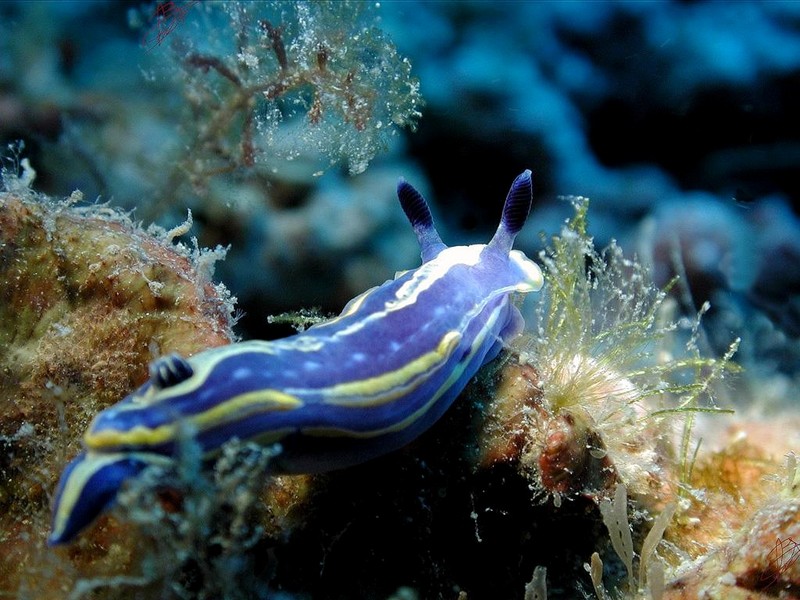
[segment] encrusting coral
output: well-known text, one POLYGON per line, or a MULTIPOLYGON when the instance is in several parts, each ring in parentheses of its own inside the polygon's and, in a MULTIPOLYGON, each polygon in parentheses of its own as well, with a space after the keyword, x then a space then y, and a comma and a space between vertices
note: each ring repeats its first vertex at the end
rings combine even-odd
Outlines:
POLYGON ((705 428, 712 450, 698 455, 680 516, 667 531, 668 546, 665 554, 680 558, 683 562, 665 588, 664 600, 687 600, 698 597, 738 600, 765 600, 771 598, 796 598, 800 593, 800 495, 800 472, 795 454, 790 449, 800 446, 800 420, 799 416, 784 415, 764 424, 755 419, 739 419, 724 428, 705 428), (775 430, 780 430, 785 435, 775 437, 775 430))
MULTIPOLYGON (((0 590, 26 586, 32 576, 30 556, 41 554, 49 520, 49 494, 66 460, 78 451, 80 435, 96 412, 113 403, 147 376, 147 364, 157 355, 173 351, 188 353, 232 342, 232 299, 225 288, 212 282, 213 263, 224 255, 224 250, 204 251, 173 243, 174 238, 189 231, 187 225, 170 230, 143 231, 126 216, 106 206, 77 206, 82 194, 75 192, 65 200, 54 200, 32 192, 27 186, 36 174, 24 159, 22 176, 17 177, 16 165, 3 171, 3 190, 0 194, 0 422, 0 506, 3 510, 0 516, 0 590)), ((114 534, 101 529, 97 539, 114 534)))

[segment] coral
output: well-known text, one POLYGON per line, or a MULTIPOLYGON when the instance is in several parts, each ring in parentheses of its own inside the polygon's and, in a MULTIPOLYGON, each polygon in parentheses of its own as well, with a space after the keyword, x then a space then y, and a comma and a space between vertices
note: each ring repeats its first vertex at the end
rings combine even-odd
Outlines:
POLYGON ((763 600, 770 598, 795 598, 800 592, 800 544, 800 503, 797 486, 798 476, 797 463, 793 453, 788 454, 782 467, 776 451, 785 451, 786 446, 797 447, 799 427, 796 417, 772 423, 767 431, 759 432, 759 427, 743 422, 721 435, 722 448, 699 458, 692 484, 698 492, 690 497, 691 503, 670 533, 673 548, 685 553, 693 560, 677 571, 677 576, 666 585, 664 600, 683 600, 702 596, 710 599, 763 600), (774 439, 773 426, 794 433, 792 440, 780 441, 774 439))
POLYGON ((534 214, 547 231, 555 231, 567 213, 555 200, 558 194, 577 193, 592 197, 596 239, 604 246, 611 238, 622 239, 627 228, 665 201, 690 199, 698 189, 728 203, 732 197, 745 203, 776 193, 795 201, 799 190, 792 172, 798 130, 788 117, 799 96, 794 80, 799 67, 798 9, 791 3, 742 2, 740 13, 723 4, 689 4, 673 1, 650 5, 626 3, 517 5, 512 12, 492 3, 446 3, 386 4, 385 28, 403 33, 403 49, 420 76, 427 103, 424 125, 410 140, 412 154, 424 164, 441 199, 451 202, 465 223, 485 223, 490 204, 462 205, 461 197, 493 197, 489 183, 452 177, 447 165, 455 147, 464 172, 501 172, 536 157, 540 206, 534 214), (426 27, 406 27, 410 11, 426 27))
MULTIPOLYGON (((262 313, 292 312, 299 306, 318 305, 325 312, 338 312, 347 300, 365 289, 381 283, 393 274, 418 260, 419 249, 404 223, 404 216, 392 194, 399 172, 411 178, 417 170, 408 164, 399 171, 377 163, 357 178, 349 180, 334 173, 325 174, 326 184, 309 190, 290 207, 266 207, 261 204, 233 208, 233 214, 203 207, 199 213, 214 221, 227 219, 227 227, 241 228, 245 240, 240 247, 232 247, 220 270, 229 286, 236 289, 242 307, 263 325, 262 313)), ((267 337, 269 332, 259 331, 258 324, 247 332, 254 337, 267 337)), ((443 235, 449 233, 440 227, 443 235)))
POLYGON ((697 193, 683 197, 680 202, 664 202, 643 221, 638 237, 637 249, 644 263, 651 267, 655 283, 663 287, 676 275, 680 274, 683 278, 681 285, 687 287, 695 302, 713 301, 714 292, 720 288, 725 289, 744 290, 749 288, 756 273, 752 251, 754 240, 752 229, 742 217, 742 210, 723 203, 708 195, 697 193), (682 273, 675 273, 678 267, 682 273))
POLYGON ((325 169, 343 160, 352 174, 363 172, 371 160, 398 128, 415 126, 421 104, 417 81, 410 76, 410 61, 399 56, 385 34, 376 27, 371 5, 361 2, 270 2, 253 4, 226 3, 222 11, 213 5, 199 6, 188 12, 188 21, 199 18, 204 25, 196 37, 184 35, 193 28, 189 22, 171 37, 175 60, 185 75, 185 97, 190 116, 184 124, 186 139, 192 142, 186 153, 186 167, 196 186, 203 187, 203 181, 212 175, 258 165, 267 171, 276 169, 283 160, 291 161, 311 151, 328 157, 325 169))
POLYGON ((49 519, 48 495, 67 459, 78 451, 80 434, 97 411, 111 404, 146 379, 148 362, 157 355, 175 350, 186 354, 232 341, 231 299, 225 287, 212 283, 213 263, 225 254, 222 250, 207 252, 173 243, 173 238, 186 232, 187 226, 168 231, 157 229, 145 232, 124 215, 106 206, 79 206, 79 191, 61 202, 36 194, 26 187, 35 176, 25 160, 23 175, 16 177, 16 164, 3 170, 3 190, 0 194, 0 388, 1 504, 3 508, 0 565, 0 589, 15 589, 21 580, 24 587, 43 578, 31 565, 41 556, 49 519))
POLYGON ((586 232, 586 201, 578 199, 575 218, 552 241, 551 250, 541 256, 549 286, 539 310, 538 330, 504 369, 489 405, 489 463, 503 461, 519 465, 532 481, 534 488, 552 495, 554 508, 584 495, 596 499, 620 566, 597 539, 599 551, 586 566, 597 597, 710 598, 762 598, 797 594, 797 464, 792 453, 782 474, 779 457, 799 445, 797 416, 786 416, 761 424, 753 418, 740 418, 738 426, 724 419, 712 396, 720 381, 740 369, 731 361, 739 342, 734 341, 720 359, 704 358, 698 349, 702 332, 699 321, 668 321, 674 302, 647 282, 647 274, 637 262, 625 259, 614 244, 602 254, 596 253, 586 232), (696 424, 707 447, 701 448, 693 432, 696 424), (776 427, 788 434, 778 439, 771 432, 776 427), (642 545, 638 560, 632 548, 642 545), (682 432, 674 427, 682 416, 682 432))
POLYGON ((250 337, 275 337, 286 330, 266 327, 260 315, 297 309, 303 303, 318 305, 326 312, 339 311, 343 301, 380 282, 417 255, 413 242, 404 243, 406 230, 391 191, 399 174, 425 182, 421 169, 402 156, 404 132, 410 131, 422 104, 415 76, 384 28, 385 6, 361 2, 239 2, 211 3, 177 0, 172 3, 143 3, 134 8, 77 2, 68 8, 28 3, 5 4, 0 11, 0 79, 3 89, 0 112, 9 116, 0 126, 8 141, 24 137, 40 175, 36 188, 56 196, 79 187, 88 198, 100 197, 135 213, 139 219, 168 227, 191 209, 195 217, 194 233, 204 247, 232 246, 227 259, 218 265, 217 277, 237 293, 244 316, 239 332, 250 337), (184 50, 225 63, 246 87, 278 80, 282 73, 268 35, 258 25, 265 18, 282 38, 293 86, 273 101, 253 90, 252 110, 231 105, 242 91, 216 70, 186 65, 184 50), (187 12, 178 22, 163 14, 168 30, 157 47, 137 46, 161 6, 187 12), (358 130, 335 81, 355 69, 352 86, 367 127, 358 130), (241 133, 245 114, 252 115, 253 166, 241 162, 241 133), (332 44, 324 78, 316 73, 315 40, 332 44), (315 90, 325 91, 323 118, 315 125, 306 117, 315 90), (347 175, 350 156, 373 166, 356 179, 347 175), (240 52, 259 58, 257 67, 248 66, 236 57, 240 52), (239 33, 238 26, 248 26, 248 45, 239 33), (69 69, 61 51, 72 55, 69 69), (203 130, 208 145, 198 144, 203 130))
POLYGON ((778 198, 767 199, 749 208, 723 203, 707 193, 686 193, 681 201, 664 201, 642 220, 637 234, 636 249, 643 263, 650 269, 657 284, 664 285, 676 274, 680 278, 670 292, 685 314, 691 314, 706 302, 710 304, 700 342, 710 353, 725 353, 732 335, 742 338, 736 360, 749 373, 730 400, 744 409, 755 396, 763 410, 782 411, 792 403, 787 400, 797 393, 794 374, 800 361, 800 309, 796 295, 800 287, 800 274, 796 266, 800 257, 800 222, 786 202, 778 198))

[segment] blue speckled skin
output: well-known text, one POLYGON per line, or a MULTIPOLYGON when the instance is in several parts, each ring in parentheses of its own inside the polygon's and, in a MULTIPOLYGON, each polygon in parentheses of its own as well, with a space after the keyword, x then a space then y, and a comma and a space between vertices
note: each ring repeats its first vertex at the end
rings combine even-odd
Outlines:
POLYGON ((513 183, 497 233, 489 244, 446 248, 435 231, 426 203, 412 187, 401 181, 397 191, 422 247, 423 265, 362 294, 350 302, 339 317, 291 337, 271 342, 251 341, 208 350, 186 360, 173 355, 153 363, 150 380, 123 401, 98 414, 83 439, 87 449, 63 474, 56 499, 51 543, 65 543, 104 509, 124 478, 135 475, 144 465, 173 456, 180 431, 190 428, 205 453, 210 456, 232 437, 264 443, 280 442, 282 450, 269 466, 276 472, 315 472, 345 467, 397 449, 427 430, 447 409, 477 370, 522 330, 523 322, 509 295, 539 290, 543 282, 538 267, 511 246, 530 209, 530 171, 525 171, 513 183), (103 481, 103 493, 95 495, 87 481, 103 481))

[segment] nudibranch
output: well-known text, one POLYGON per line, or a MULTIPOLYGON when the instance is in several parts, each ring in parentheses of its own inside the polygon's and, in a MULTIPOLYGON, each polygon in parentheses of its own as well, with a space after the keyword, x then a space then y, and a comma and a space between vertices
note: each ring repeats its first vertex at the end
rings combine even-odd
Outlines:
POLYGON ((281 449, 269 465, 275 473, 311 473, 346 467, 398 449, 424 432, 445 412, 476 372, 522 331, 523 320, 510 295, 538 291, 544 283, 540 267, 511 245, 527 219, 532 199, 531 172, 527 169, 514 180, 506 199, 498 229, 488 244, 446 247, 435 228, 429 207, 418 191, 401 179, 397 194, 421 246, 422 265, 365 292, 350 301, 339 316, 293 336, 275 341, 249 341, 211 349, 186 359, 174 353, 151 363, 149 380, 122 401, 97 414, 84 436, 84 450, 64 470, 55 497, 50 545, 68 542, 113 502, 123 482, 153 464, 170 464, 187 429, 208 458, 233 438, 265 444, 279 443, 281 449))

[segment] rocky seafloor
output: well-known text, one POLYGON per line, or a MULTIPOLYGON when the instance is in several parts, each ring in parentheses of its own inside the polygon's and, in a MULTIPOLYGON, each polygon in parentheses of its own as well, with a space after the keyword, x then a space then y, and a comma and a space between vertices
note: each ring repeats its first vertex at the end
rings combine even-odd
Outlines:
POLYGON ((800 99, 800 13, 796 3, 541 3, 537 2, 189 3, 9 3, 0 4, 0 138, 5 148, 0 216, 0 524, 0 598, 526 598, 800 598, 799 358, 800 222, 797 217, 800 134, 793 115, 800 99), (479 374, 444 418, 410 447, 363 465, 322 475, 266 477, 272 450, 232 441, 209 469, 188 439, 170 472, 150 472, 128 485, 116 506, 69 547, 47 548, 50 505, 59 473, 81 447, 81 437, 92 416, 144 382, 151 359, 175 350, 187 355, 238 339, 281 337, 306 312, 270 320, 268 316, 318 307, 314 318, 338 312, 351 297, 419 263, 417 244, 393 196, 400 175, 430 198, 439 229, 449 244, 483 242, 491 236, 509 180, 524 167, 534 170, 534 210, 516 245, 544 267, 546 287, 523 305, 527 332, 479 374))

